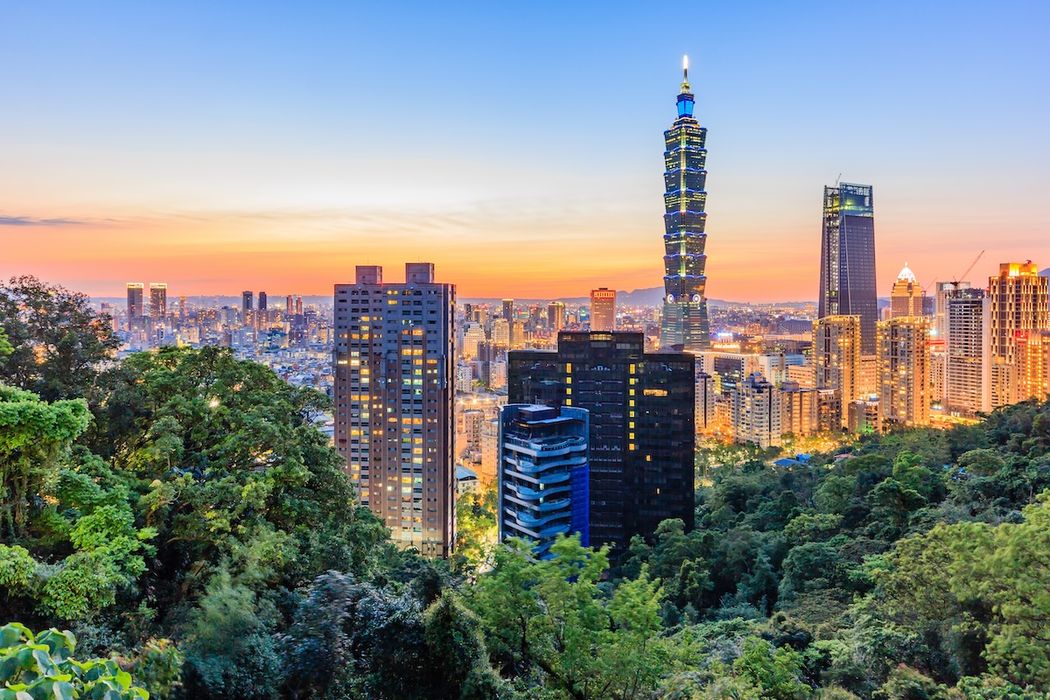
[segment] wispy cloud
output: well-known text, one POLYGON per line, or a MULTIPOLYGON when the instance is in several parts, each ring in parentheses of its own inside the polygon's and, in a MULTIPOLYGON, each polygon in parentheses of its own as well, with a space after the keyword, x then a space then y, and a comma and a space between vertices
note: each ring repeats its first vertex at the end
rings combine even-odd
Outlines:
POLYGON ((80 225, 86 222, 80 220, 65 218, 41 218, 21 216, 12 216, 0 215, 0 226, 25 226, 29 227, 36 226, 71 226, 80 225))

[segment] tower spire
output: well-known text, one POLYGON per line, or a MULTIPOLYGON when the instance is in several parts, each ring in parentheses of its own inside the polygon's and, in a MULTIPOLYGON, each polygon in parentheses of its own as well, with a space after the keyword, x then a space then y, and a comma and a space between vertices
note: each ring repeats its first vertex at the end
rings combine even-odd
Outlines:
POLYGON ((688 80, 688 74, 689 60, 688 55, 683 55, 682 65, 683 69, 683 73, 682 92, 688 92, 690 88, 688 80))

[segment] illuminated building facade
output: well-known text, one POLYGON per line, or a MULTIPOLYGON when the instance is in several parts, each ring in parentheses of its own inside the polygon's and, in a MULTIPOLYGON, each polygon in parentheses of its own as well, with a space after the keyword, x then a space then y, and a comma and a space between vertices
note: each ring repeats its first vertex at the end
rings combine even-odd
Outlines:
POLYGON ((144 315, 144 292, 145 284, 141 283, 127 283, 126 289, 127 299, 127 316, 129 325, 134 325, 138 323, 144 315))
POLYGON ((816 388, 821 389, 830 389, 838 392, 839 404, 839 419, 837 428, 847 427, 848 421, 848 404, 858 397, 861 365, 861 318, 854 315, 826 316, 813 322, 814 334, 813 354, 816 388))
POLYGON ((611 331, 616 329, 616 291, 604 287, 590 291, 590 329, 596 331, 611 331))
POLYGON ((760 374, 751 374, 734 390, 733 436, 736 441, 754 444, 763 449, 781 444, 781 416, 780 393, 777 388, 760 374))
POLYGON ((894 318, 877 323, 877 354, 880 410, 883 421, 906 427, 929 425, 930 393, 929 320, 924 317, 906 317, 894 318))
POLYGON ((816 389, 801 387, 797 382, 785 381, 779 386, 781 411, 780 426, 781 435, 792 435, 796 437, 803 437, 815 434, 819 431, 818 414, 818 395, 816 389))
POLYGON ((557 351, 514 351, 509 354, 509 402, 578 407, 589 411, 590 479, 590 536, 592 543, 624 546, 635 533, 649 538, 663 519, 681 518, 691 530, 694 520, 694 461, 695 359, 692 354, 676 352, 644 353, 644 334, 632 332, 563 332, 559 334, 557 351))
POLYGON ((661 347, 679 346, 692 353, 710 347, 709 323, 705 293, 706 195, 706 130, 693 115, 695 101, 689 84, 686 63, 684 67, 684 77, 677 100, 678 116, 671 128, 665 132, 665 168, 664 299, 661 326, 661 347))
POLYGON ((498 442, 499 458, 497 522, 500 541, 515 536, 532 541, 534 554, 542 559, 551 557, 550 547, 558 535, 578 534, 584 547, 589 545, 589 423, 587 411, 576 407, 510 404, 500 409, 498 442))
POLYGON ((860 318, 862 354, 870 355, 875 353, 875 325, 878 319, 876 284, 872 186, 842 183, 837 186, 824 188, 820 281, 819 317, 852 315, 860 318))
POLYGON ((149 312, 150 317, 154 319, 164 319, 167 315, 167 283, 151 282, 149 286, 150 303, 149 312))
POLYGON ((565 326, 566 308, 564 303, 560 301, 554 301, 547 305, 547 326, 549 331, 555 333, 561 330, 565 326))
POLYGON ((1017 352, 1018 339, 1030 333, 1048 330, 1048 279, 1039 275, 1037 266, 1029 260, 1024 263, 1001 263, 999 274, 989 279, 989 334, 988 403, 992 409, 1031 398, 1020 381, 1019 358, 1017 352))
POLYGON ((925 295, 914 274, 906 262, 892 286, 890 300, 891 317, 920 316, 924 315, 924 303, 925 295))
POLYGON ((402 547, 415 547, 426 556, 443 557, 451 552, 454 541, 454 426, 452 422, 455 373, 453 339, 455 286, 435 281, 432 263, 407 263, 405 283, 384 283, 380 266, 357 266, 356 283, 335 285, 335 445, 347 463, 346 468, 362 504, 367 505, 391 531, 392 538, 402 547))

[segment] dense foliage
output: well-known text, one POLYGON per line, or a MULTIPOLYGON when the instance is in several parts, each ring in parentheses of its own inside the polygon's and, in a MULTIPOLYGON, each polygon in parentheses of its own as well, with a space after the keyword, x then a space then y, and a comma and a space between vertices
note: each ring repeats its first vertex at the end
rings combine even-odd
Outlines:
POLYGON ((535 561, 525 543, 492 544, 495 505, 490 492, 462 499, 460 554, 448 565, 394 549, 384 528, 355 498, 336 456, 314 423, 327 404, 317 393, 288 386, 267 369, 217 349, 167 349, 111 361, 104 318, 93 315, 79 296, 25 279, 4 288, 0 308, 0 495, 0 620, 24 623, 0 629, 2 680, 12 694, 34 683, 56 697, 95 697, 75 684, 103 679, 126 697, 135 697, 129 674, 155 698, 495 699, 758 698, 1042 698, 1050 687, 1050 407, 1025 404, 996 412, 981 424, 947 431, 917 430, 865 438, 845 451, 779 469, 755 451, 727 466, 706 458, 693 532, 674 520, 664 522, 650 542, 637 537, 623 553, 582 547, 574 538, 556 542, 552 560, 535 561), (74 638, 78 655, 102 657, 88 663, 71 660, 74 638))

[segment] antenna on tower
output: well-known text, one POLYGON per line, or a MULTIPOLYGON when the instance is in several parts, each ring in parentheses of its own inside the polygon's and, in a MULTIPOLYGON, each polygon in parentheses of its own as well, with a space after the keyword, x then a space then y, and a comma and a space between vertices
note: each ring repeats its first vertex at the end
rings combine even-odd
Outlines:
POLYGON ((689 62, 688 55, 683 55, 683 62, 682 60, 684 81, 688 83, 688 72, 689 62))

